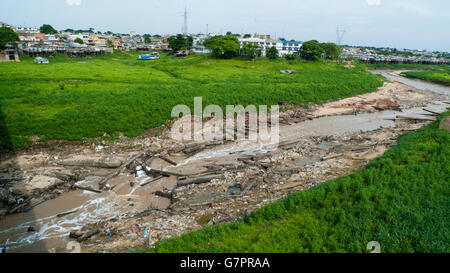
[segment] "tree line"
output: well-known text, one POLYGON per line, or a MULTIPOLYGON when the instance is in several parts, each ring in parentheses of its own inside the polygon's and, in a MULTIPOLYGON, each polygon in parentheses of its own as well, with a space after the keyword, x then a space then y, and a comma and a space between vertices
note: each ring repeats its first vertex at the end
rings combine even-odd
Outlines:
MULTIPOLYGON (((210 49, 214 57, 228 59, 238 56, 243 56, 249 59, 254 59, 262 55, 262 48, 257 43, 251 42, 244 43, 241 48, 238 38, 234 35, 226 35, 222 36, 216 36, 205 40, 203 44, 206 48, 210 49)), ((341 52, 340 47, 333 43, 320 43, 315 40, 304 42, 301 47, 298 56, 297 53, 287 54, 283 57, 290 60, 300 57, 307 60, 315 61, 321 59, 328 59, 337 60, 341 52)), ((271 47, 266 52, 266 58, 273 60, 279 58, 279 53, 276 47, 271 47)))

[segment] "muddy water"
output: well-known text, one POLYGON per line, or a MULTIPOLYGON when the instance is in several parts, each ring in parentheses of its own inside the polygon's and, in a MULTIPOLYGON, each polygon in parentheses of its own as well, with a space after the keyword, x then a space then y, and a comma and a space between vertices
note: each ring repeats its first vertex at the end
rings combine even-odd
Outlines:
MULTIPOLYGON (((8 252, 46 252, 54 250, 58 252, 69 252, 66 248, 70 231, 79 229, 87 224, 106 220, 117 217, 129 216, 151 207, 165 208, 170 205, 170 200, 151 194, 156 191, 165 188, 171 188, 177 183, 175 178, 165 178, 144 187, 139 186, 150 180, 142 170, 138 170, 136 175, 122 175, 110 180, 108 185, 115 188, 110 191, 106 191, 99 194, 81 190, 67 192, 52 200, 47 201, 37 206, 29 212, 5 216, 0 223, 0 245, 7 243, 19 244, 8 248, 8 252), (28 227, 33 227, 35 231, 28 232, 28 227), (72 212, 64 216, 58 215, 67 212, 72 212)), ((395 123, 391 119, 398 115, 420 115, 426 113, 419 107, 405 110, 403 112, 387 111, 354 115, 343 115, 323 117, 287 126, 280 126, 280 142, 287 141, 299 141, 303 138, 311 136, 337 135, 350 132, 369 131, 382 127, 394 127, 395 123)), ((156 169, 164 169, 188 174, 204 170, 204 166, 211 164, 230 164, 235 163, 236 158, 245 154, 252 154, 265 153, 275 148, 273 145, 246 141, 236 143, 224 144, 199 153, 189 158, 177 157, 178 166, 171 167, 165 162, 155 160, 150 166, 156 169)), ((391 80, 398 81, 419 89, 428 90, 442 94, 450 95, 450 88, 420 81, 412 80, 397 76, 390 71, 375 71, 391 80)), ((77 183, 83 186, 90 186, 95 188, 99 177, 89 177, 77 183)), ((440 112, 445 110, 446 105, 440 102, 433 102, 426 106, 440 112)))
MULTIPOLYGON (((13 243, 18 245, 8 248, 8 252, 47 252, 53 249, 58 252, 65 252, 67 243, 71 240, 67 237, 71 231, 81 229, 84 225, 101 221, 105 221, 112 218, 131 215, 144 210, 149 207, 166 208, 171 203, 168 199, 155 196, 150 193, 163 188, 157 182, 150 187, 141 187, 140 184, 150 180, 142 171, 137 171, 138 176, 120 176, 110 181, 111 186, 116 186, 113 190, 97 193, 81 190, 67 192, 52 200, 47 201, 35 207, 30 212, 8 215, 3 218, 0 224, 0 243, 13 243), (35 231, 28 232, 28 227, 32 227, 35 231), (134 182, 133 186, 129 182, 134 182), (66 215, 59 214, 71 213, 66 215)), ((94 187, 96 180, 86 180, 77 183, 78 185, 94 187)))
MULTIPOLYGON (((422 107, 405 109, 401 112, 397 111, 385 111, 372 113, 353 115, 342 115, 322 117, 287 126, 280 126, 280 143, 284 142, 299 141, 306 137, 315 136, 337 135, 362 131, 371 131, 382 127, 385 128, 395 127, 395 122, 391 120, 398 115, 424 117, 423 114, 429 114, 421 109, 422 107)), ((199 153, 183 162, 179 165, 190 164, 203 160, 213 160, 216 164, 218 159, 223 161, 233 159, 243 155, 253 155, 270 151, 277 148, 277 145, 260 143, 260 142, 242 141, 237 144, 232 144, 224 145, 199 153)), ((447 105, 438 102, 434 102, 426 105, 426 108, 439 112, 444 112, 447 105)))
POLYGON ((412 79, 396 75, 400 72, 398 71, 384 70, 372 70, 371 72, 375 74, 379 74, 385 77, 390 80, 395 81, 401 82, 402 83, 416 88, 422 90, 426 90, 441 94, 447 95, 450 96, 450 87, 448 87, 441 85, 428 82, 417 79, 412 79))

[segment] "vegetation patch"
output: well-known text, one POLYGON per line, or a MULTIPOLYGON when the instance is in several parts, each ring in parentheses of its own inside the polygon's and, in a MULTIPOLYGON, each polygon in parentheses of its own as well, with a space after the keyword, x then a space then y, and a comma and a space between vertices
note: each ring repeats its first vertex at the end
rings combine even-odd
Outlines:
POLYGON ((411 71, 407 72, 402 72, 401 74, 406 77, 411 78, 419 79, 445 85, 450 86, 450 73, 448 72, 441 72, 421 71, 411 71))
POLYGON ((397 70, 401 69, 416 70, 426 70, 433 71, 450 72, 450 65, 438 65, 416 64, 391 64, 377 63, 375 64, 366 64, 367 67, 371 69, 386 69, 397 70))
POLYGON ((50 59, 50 65, 36 65, 31 58, 22 55, 20 63, 0 63, 0 121, 1 148, 25 147, 30 144, 29 137, 38 136, 41 141, 56 140, 83 140, 100 136, 106 133, 110 136, 122 131, 128 137, 138 136, 146 130, 165 124, 171 117, 171 109, 178 104, 185 104, 193 108, 193 96, 203 96, 203 105, 216 104, 225 109, 225 105, 273 105, 281 101, 288 101, 293 104, 306 106, 310 103, 320 103, 374 91, 383 84, 380 78, 366 71, 362 64, 351 70, 331 61, 308 62, 298 59, 293 61, 260 59, 252 61, 237 59, 226 60, 209 58, 205 56, 191 56, 184 58, 177 58, 162 54, 161 59, 153 61, 139 61, 137 52, 128 53, 116 52, 116 53, 90 59, 77 59, 60 55, 50 59), (290 75, 283 75, 279 71, 283 69, 295 69, 297 73, 290 75))

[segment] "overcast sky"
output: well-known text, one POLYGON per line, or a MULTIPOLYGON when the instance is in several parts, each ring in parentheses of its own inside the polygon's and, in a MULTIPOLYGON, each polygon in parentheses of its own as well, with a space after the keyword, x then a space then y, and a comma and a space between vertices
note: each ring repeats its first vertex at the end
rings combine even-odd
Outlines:
POLYGON ((444 0, 283 0, 279 1, 275 0, 1 0, 0 21, 14 25, 21 25, 38 27, 47 22, 59 30, 68 28, 81 29, 95 28, 100 31, 110 30, 114 32, 127 33, 134 30, 138 33, 165 34, 180 33, 182 28, 184 8, 188 10, 188 29, 190 33, 205 33, 207 23, 211 32, 217 33, 231 31, 235 33, 255 33, 275 35, 303 41, 316 39, 322 42, 328 41, 336 42, 336 27, 347 29, 342 43, 354 45, 366 45, 446 51, 450 51, 450 0, 444 0))

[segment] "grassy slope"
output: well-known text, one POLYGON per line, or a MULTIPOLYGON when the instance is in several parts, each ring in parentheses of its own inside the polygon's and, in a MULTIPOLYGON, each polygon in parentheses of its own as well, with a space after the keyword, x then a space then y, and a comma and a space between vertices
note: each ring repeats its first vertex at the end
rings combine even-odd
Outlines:
POLYGON ((274 62, 263 60, 253 62, 242 60, 215 60, 200 56, 194 56, 182 59, 172 59, 165 55, 158 61, 137 61, 135 52, 132 56, 122 53, 92 59, 73 59, 63 56, 50 60, 51 65, 36 65, 31 58, 24 58, 21 63, 0 63, 0 131, 2 138, 0 147, 19 147, 28 145, 30 136, 38 135, 43 140, 57 139, 78 140, 100 136, 106 133, 113 135, 118 132, 123 132, 129 136, 136 136, 145 130, 163 124, 169 119, 172 107, 178 104, 193 106, 193 96, 203 96, 203 104, 234 105, 262 104, 271 105, 283 100, 296 104, 305 105, 309 102, 318 103, 373 91, 382 84, 378 78, 365 71, 363 66, 359 66, 355 69, 347 69, 333 63, 308 63, 297 60, 292 62, 281 60, 274 62), (295 75, 284 75, 279 73, 279 69, 298 69, 295 75))
POLYGON ((366 64, 367 67, 371 69, 401 69, 422 70, 439 71, 446 72, 450 72, 450 65, 437 65, 417 64, 386 64, 380 63, 378 64, 366 64))
POLYGON ((449 186, 450 170, 450 134, 446 131, 437 129, 436 122, 426 128, 402 136, 397 146, 388 151, 381 157, 371 162, 366 168, 351 175, 333 180, 309 190, 290 195, 286 200, 267 205, 246 217, 244 221, 210 227, 157 243, 149 252, 365 252, 368 241, 379 241, 382 252, 449 252, 450 232, 449 202, 450 190, 449 186))
POLYGON ((415 72, 406 72, 400 73, 403 75, 409 78, 414 78, 428 81, 436 83, 450 86, 450 73, 448 72, 433 72, 429 71, 423 72, 413 71, 415 72))

